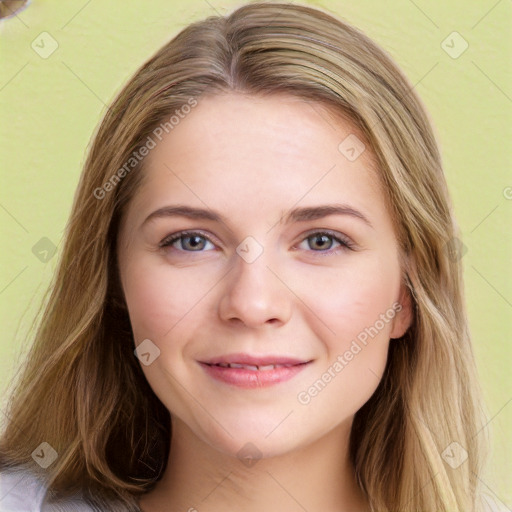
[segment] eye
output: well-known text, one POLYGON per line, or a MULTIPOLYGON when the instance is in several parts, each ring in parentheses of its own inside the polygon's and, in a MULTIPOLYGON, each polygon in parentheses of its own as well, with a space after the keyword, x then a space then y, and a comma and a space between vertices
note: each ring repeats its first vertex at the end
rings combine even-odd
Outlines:
POLYGON ((174 246, 177 241, 181 247, 176 249, 187 252, 202 252, 207 242, 213 245, 213 244, 209 238, 200 232, 180 232, 169 236, 162 241, 158 246, 162 248, 174 246))
MULTIPOLYGON (((179 251, 186 252, 204 252, 205 247, 209 242, 213 247, 214 245, 210 238, 201 232, 193 231, 184 231, 167 236, 159 245, 160 248, 172 247, 179 251), (176 247, 178 241, 180 247, 176 247)), ((308 242, 309 249, 323 255, 329 255, 338 251, 336 250, 330 250, 336 242, 341 250, 353 248, 353 242, 347 237, 339 233, 335 233, 328 231, 318 231, 308 235, 302 242, 308 242)))
POLYGON ((352 249, 353 245, 352 241, 347 237, 339 233, 335 233, 328 231, 320 231, 309 234, 302 242, 307 242, 310 249, 323 255, 329 255, 338 251, 336 250, 330 250, 334 244, 338 243, 341 250, 352 249))

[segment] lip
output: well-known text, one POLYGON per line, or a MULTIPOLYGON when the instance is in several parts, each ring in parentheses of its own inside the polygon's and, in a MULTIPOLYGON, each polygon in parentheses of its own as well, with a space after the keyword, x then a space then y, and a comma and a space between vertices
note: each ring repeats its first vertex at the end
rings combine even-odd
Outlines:
POLYGON ((235 353, 212 358, 204 362, 204 363, 213 365, 221 363, 231 364, 232 363, 261 366, 273 364, 288 365, 294 365, 309 362, 307 359, 300 359, 289 356, 269 355, 263 356, 259 356, 242 353, 235 353))
POLYGON ((302 371, 313 361, 309 360, 301 360, 296 358, 285 356, 254 356, 247 354, 231 354, 214 358, 204 362, 200 361, 198 362, 208 375, 217 380, 228 384, 243 388, 258 388, 272 386, 289 380, 302 371), (271 369, 237 368, 233 368, 225 366, 219 366, 220 363, 224 365, 231 364, 244 365, 250 367, 267 367, 271 365, 281 365, 271 369))

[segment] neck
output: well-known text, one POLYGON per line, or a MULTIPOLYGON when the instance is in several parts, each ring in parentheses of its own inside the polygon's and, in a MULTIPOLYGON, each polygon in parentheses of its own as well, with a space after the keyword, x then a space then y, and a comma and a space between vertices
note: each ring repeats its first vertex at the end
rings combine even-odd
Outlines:
POLYGON ((365 512, 369 510, 367 501, 356 482, 353 468, 348 457, 348 447, 350 424, 342 424, 320 439, 293 452, 270 458, 255 459, 250 462, 222 452, 199 439, 185 424, 178 420, 173 420, 172 437, 168 463, 164 474, 153 489, 141 497, 140 504, 142 512, 156 512, 174 510, 197 512, 218 512, 228 510, 243 510, 247 512, 270 512, 316 510, 324 510, 332 512, 365 512))

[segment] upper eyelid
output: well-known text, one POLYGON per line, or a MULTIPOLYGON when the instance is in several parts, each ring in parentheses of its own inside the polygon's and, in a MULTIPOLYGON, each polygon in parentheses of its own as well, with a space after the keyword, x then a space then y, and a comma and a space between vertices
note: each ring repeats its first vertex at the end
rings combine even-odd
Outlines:
POLYGON ((199 235, 205 238, 212 243, 216 243, 215 238, 200 230, 184 230, 168 235, 162 240, 159 245, 161 246, 165 243, 172 240, 176 241, 183 237, 194 235, 199 235))

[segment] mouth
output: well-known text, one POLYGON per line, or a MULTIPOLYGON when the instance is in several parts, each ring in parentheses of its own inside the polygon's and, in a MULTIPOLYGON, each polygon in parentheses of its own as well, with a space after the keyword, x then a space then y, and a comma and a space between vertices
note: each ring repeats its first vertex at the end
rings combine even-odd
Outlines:
MULTIPOLYGON (((252 371, 268 371, 273 370, 276 368, 288 368, 286 367, 297 366, 291 364, 287 365, 279 364, 255 365, 244 364, 238 363, 219 363, 210 366, 218 366, 224 368, 244 369, 252 371)), ((306 363, 298 363, 301 364, 308 364, 306 363)))
POLYGON ((244 354, 235 354, 230 356, 223 356, 199 363, 208 375, 218 381, 235 386, 246 388, 251 388, 266 387, 290 380, 312 362, 312 360, 302 360, 290 357, 274 356, 257 357, 244 354))

